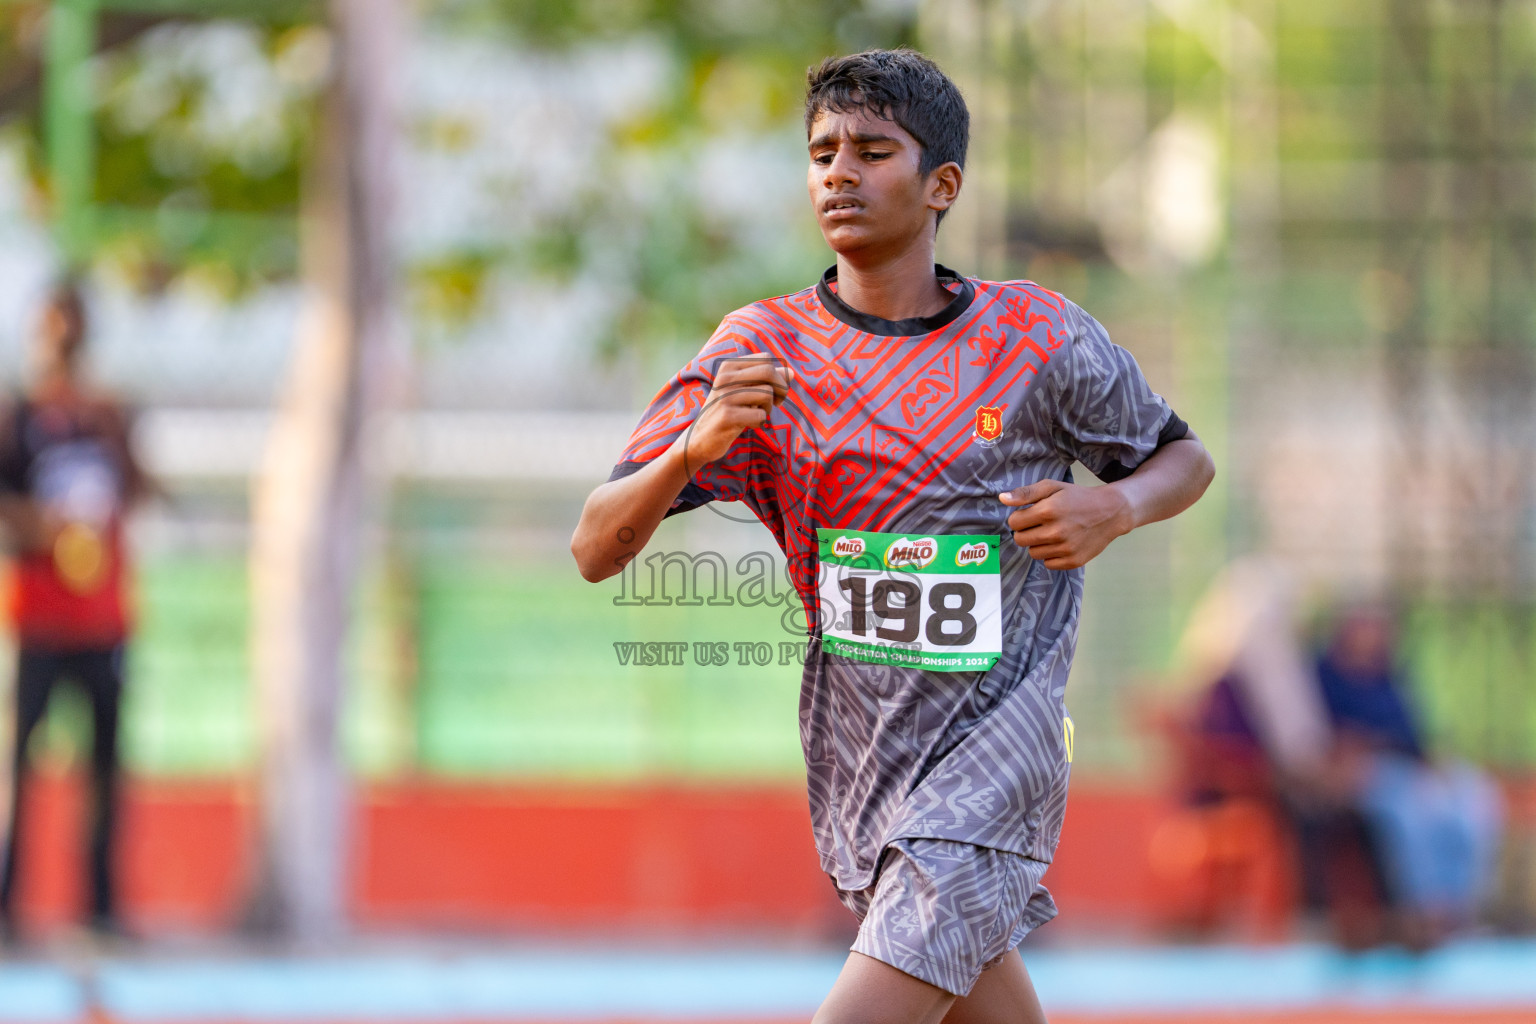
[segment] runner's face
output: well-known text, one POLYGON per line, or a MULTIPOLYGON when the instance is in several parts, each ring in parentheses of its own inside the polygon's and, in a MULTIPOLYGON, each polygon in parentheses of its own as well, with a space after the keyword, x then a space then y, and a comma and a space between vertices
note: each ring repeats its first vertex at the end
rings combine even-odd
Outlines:
POLYGON ((922 145, 899 125, 862 111, 845 112, 823 111, 815 120, 810 130, 808 188, 811 201, 826 243, 839 254, 888 250, 895 254, 933 230, 936 207, 931 205, 932 175, 919 175, 922 145))

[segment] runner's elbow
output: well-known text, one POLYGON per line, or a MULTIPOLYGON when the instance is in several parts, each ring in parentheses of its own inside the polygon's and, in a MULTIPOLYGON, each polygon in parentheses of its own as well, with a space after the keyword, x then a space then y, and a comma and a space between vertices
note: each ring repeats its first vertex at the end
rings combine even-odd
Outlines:
POLYGON ((614 574, 617 569, 607 564, 601 552, 595 550, 583 535, 579 527, 571 542, 570 549, 580 574, 587 582, 596 583, 614 574))
POLYGON ((1215 462, 1209 451, 1202 445, 1200 451, 1201 458, 1198 466, 1199 482, 1199 493, 1203 495, 1205 491, 1215 479, 1216 471, 1215 462))

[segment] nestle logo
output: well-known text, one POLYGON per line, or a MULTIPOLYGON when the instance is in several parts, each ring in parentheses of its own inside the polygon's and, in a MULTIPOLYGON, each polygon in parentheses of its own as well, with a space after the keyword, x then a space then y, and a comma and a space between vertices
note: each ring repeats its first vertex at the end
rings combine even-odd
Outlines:
POLYGON ((988 557, 990 550, 989 546, 985 541, 961 546, 956 553, 955 559, 957 566, 964 566, 984 564, 988 557))
POLYGON ((862 555, 866 549, 865 541, 861 538, 851 538, 844 536, 840 536, 833 543, 832 552, 834 556, 843 557, 851 557, 862 555))
POLYGON ((885 552, 885 564, 889 567, 923 568, 930 564, 936 556, 937 548, 936 542, 932 537, 913 539, 903 537, 891 543, 885 552))

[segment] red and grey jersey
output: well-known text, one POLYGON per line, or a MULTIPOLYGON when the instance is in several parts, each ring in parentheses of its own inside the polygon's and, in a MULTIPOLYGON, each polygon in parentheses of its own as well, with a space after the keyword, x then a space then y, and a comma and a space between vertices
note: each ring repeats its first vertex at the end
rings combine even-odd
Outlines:
POLYGON ((800 715, 815 833, 824 866, 843 889, 867 886, 886 843, 902 837, 948 838, 1050 860, 1063 818, 1069 754, 1063 695, 1076 638, 1083 570, 1049 571, 1012 542, 999 492, 1047 479, 1067 479, 1076 460, 1107 481, 1127 476, 1160 445, 1185 436, 1188 428, 1149 386, 1133 358, 1077 305, 1031 282, 991 282, 965 278, 939 266, 940 281, 955 298, 936 315, 893 322, 861 314, 838 299, 834 267, 815 288, 753 304, 728 315, 698 355, 668 382, 650 404, 613 474, 627 476, 677 442, 703 408, 720 361, 745 354, 769 354, 795 370, 794 385, 763 426, 743 434, 722 459, 698 469, 672 508, 675 513, 713 501, 740 501, 752 509, 780 542, 813 639, 804 671, 800 715), (986 671, 944 671, 852 660, 825 650, 818 613, 819 530, 869 531, 906 536, 987 535, 997 538, 1001 594, 1001 657, 986 671))

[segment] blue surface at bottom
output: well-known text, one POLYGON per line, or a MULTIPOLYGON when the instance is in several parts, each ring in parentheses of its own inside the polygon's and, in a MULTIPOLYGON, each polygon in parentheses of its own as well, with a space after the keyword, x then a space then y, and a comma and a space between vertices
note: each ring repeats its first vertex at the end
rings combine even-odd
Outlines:
POLYGON ((211 964, 115 964, 100 971, 99 990, 103 1007, 125 1020, 219 1019, 290 1020, 552 1019, 796 1015, 815 1008, 830 986, 842 962, 841 956, 695 952, 660 955, 594 950, 577 954, 527 953, 424 959, 399 956, 308 961, 263 961, 211 964))
POLYGON ((83 1015, 86 1006, 81 987, 76 979, 63 969, 48 965, 14 964, 0 964, 0 1020, 8 1024, 50 1024, 61 1021, 75 1021, 83 1015))
MULTIPOLYGON (((0 1023, 51 1024, 80 1021, 88 1005, 122 1022, 231 1021, 266 1022, 598 1020, 620 1018, 716 1019, 808 1017, 829 989, 846 955, 840 951, 733 950, 513 949, 502 947, 453 952, 415 951, 322 956, 192 958, 148 955, 99 959, 76 975, 49 964, 0 966, 0 1023)), ((1109 948, 1028 950, 1026 959, 1048 1012, 1164 1014, 1329 1007, 1457 1009, 1527 1008, 1536 1020, 1536 940, 1482 940, 1458 943, 1421 957, 1387 951, 1352 956, 1321 945, 1109 948)))

